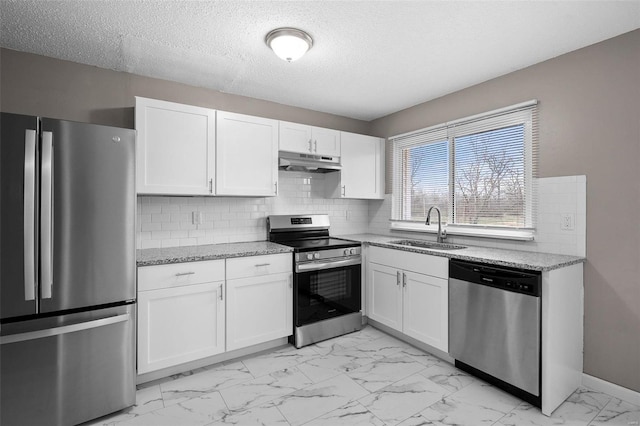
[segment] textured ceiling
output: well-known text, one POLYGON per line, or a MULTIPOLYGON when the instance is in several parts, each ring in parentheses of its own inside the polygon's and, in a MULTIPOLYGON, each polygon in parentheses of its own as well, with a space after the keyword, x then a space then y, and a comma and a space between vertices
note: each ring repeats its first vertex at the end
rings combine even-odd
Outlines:
POLYGON ((22 1, 0 0, 0 46, 8 48, 136 74, 155 77, 364 120, 371 120, 635 29, 640 27, 640 0, 622 1, 249 1, 22 1), (264 43, 264 37, 272 29, 284 26, 298 27, 306 31, 314 38, 314 46, 304 57, 294 63, 286 63, 275 56, 264 43))

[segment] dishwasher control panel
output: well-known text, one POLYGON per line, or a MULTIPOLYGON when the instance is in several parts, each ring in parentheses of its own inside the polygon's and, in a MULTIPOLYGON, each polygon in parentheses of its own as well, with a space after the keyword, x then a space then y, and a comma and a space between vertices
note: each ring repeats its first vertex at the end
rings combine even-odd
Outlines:
POLYGON ((509 291, 530 295, 536 297, 540 297, 541 281, 541 273, 538 271, 529 271, 505 267, 495 267, 492 265, 488 265, 470 262, 451 260, 449 268, 449 277, 473 283, 485 285, 509 291))

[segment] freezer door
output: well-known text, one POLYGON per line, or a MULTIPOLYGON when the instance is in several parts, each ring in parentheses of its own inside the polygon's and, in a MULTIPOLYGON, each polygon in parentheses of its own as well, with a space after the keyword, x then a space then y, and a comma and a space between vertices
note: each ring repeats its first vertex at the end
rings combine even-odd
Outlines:
POLYGON ((49 119, 42 119, 42 163, 40 201, 40 265, 41 289, 40 312, 49 312, 111 303, 135 298, 135 132, 131 130, 49 119))
POLYGON ((135 304, 114 308, 104 309, 59 317, 53 317, 3 325, 0 340, 1 373, 0 390, 0 423, 4 426, 21 425, 75 425, 133 405, 135 400, 135 304))
POLYGON ((37 229, 36 225, 37 213, 36 191, 37 187, 37 161, 38 157, 37 140, 38 121, 36 117, 2 113, 0 119, 0 233, 1 237, 0 260, 0 311, 3 319, 32 314, 36 313, 36 278, 37 252, 36 247, 37 229))

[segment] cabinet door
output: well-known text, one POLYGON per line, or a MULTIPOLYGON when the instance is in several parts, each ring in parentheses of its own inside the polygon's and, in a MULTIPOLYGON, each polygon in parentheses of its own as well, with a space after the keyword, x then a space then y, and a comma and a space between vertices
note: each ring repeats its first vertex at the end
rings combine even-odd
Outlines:
POLYGON ((369 303, 368 314, 369 318, 379 322, 399 331, 402 331, 402 292, 398 269, 387 266, 369 262, 367 267, 368 287, 367 291, 369 303))
POLYGON ((364 135, 341 132, 341 155, 342 169, 339 174, 341 181, 338 196, 344 198, 373 199, 381 199, 384 195, 384 160, 383 139, 364 135))
POLYGON ((212 180, 214 176, 215 120, 215 111, 210 109, 144 98, 136 97, 135 124, 137 132, 136 154, 137 172, 137 193, 149 194, 203 195, 212 193, 212 180))
POLYGON ((403 271, 403 333, 443 351, 448 353, 448 280, 407 271, 403 271))
POLYGON ((214 282, 180 287, 138 292, 138 374, 145 373, 214 355, 224 351, 225 305, 222 299, 224 283, 214 282))
POLYGON ((312 127, 313 153, 317 155, 334 156, 341 156, 341 143, 340 132, 336 130, 316 127, 312 127))
POLYGON ((311 130, 311 126, 295 123, 280 121, 279 124, 279 150, 284 151, 308 154, 313 153, 313 144, 311 130))
POLYGON ((293 308, 292 273, 289 272, 256 277, 227 280, 227 350, 233 350, 291 335, 293 330, 292 317, 293 308))
POLYGON ((257 196, 275 196, 277 188, 278 150, 278 121, 264 118, 218 111, 217 115, 216 130, 217 139, 216 150, 216 195, 257 196))

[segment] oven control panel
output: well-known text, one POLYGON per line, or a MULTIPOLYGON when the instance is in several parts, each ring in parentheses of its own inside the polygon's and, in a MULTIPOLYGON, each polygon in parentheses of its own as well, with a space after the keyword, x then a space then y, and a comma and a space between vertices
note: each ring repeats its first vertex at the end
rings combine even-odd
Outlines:
POLYGON ((359 257, 361 254, 361 247, 354 247, 352 248, 341 248, 320 250, 316 251, 300 252, 295 254, 295 262, 308 262, 320 260, 333 259, 345 258, 350 257, 359 257))

